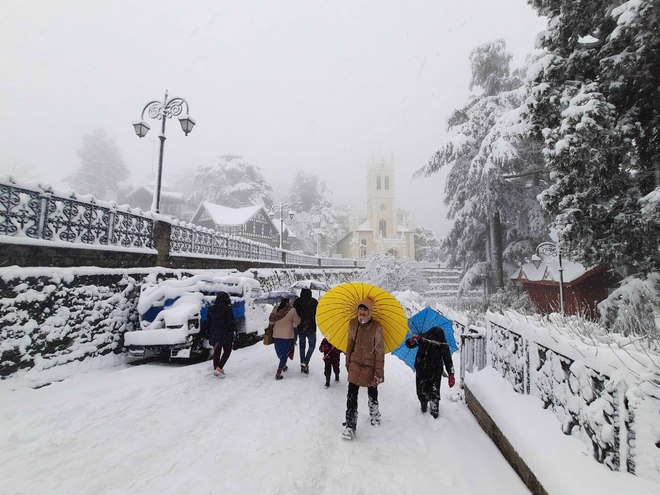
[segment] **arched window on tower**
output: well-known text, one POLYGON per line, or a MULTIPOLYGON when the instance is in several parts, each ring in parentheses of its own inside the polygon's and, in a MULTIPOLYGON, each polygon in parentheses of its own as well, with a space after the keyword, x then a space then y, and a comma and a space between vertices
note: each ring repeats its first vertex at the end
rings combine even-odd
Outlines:
POLYGON ((367 241, 364 239, 360 241, 360 259, 362 259, 366 258, 367 254, 367 241))
POLYGON ((377 176, 376 181, 376 189, 379 190, 381 189, 381 176, 377 176))
POLYGON ((386 237, 386 220, 380 220, 379 223, 379 232, 380 236, 385 237, 386 237))
POLYGON ((386 176, 384 178, 384 188, 385 190, 389 190, 389 178, 390 177, 386 176))

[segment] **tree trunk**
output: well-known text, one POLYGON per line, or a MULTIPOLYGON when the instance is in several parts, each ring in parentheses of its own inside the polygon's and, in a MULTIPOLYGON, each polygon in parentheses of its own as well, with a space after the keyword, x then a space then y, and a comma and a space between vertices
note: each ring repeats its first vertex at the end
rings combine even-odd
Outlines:
POLYGON ((499 211, 496 211, 490 222, 490 240, 491 254, 490 258, 492 269, 492 275, 493 287, 496 289, 500 289, 504 287, 503 261, 502 234, 502 229, 499 211))

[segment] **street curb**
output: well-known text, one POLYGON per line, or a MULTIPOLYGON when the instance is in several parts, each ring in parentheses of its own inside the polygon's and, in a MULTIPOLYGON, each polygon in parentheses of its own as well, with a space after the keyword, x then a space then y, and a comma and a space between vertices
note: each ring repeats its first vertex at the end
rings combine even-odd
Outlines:
POLYGON ((464 388, 466 402, 469 409, 483 430, 491 439, 501 452, 507 461, 534 495, 548 495, 548 493, 544 488, 538 479, 526 463, 518 454, 514 448, 490 416, 479 402, 470 391, 466 384, 464 388))

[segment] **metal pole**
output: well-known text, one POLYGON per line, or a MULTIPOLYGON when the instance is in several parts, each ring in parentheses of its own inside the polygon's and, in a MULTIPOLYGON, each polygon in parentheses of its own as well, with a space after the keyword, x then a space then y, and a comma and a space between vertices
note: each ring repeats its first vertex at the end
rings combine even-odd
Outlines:
POLYGON ((155 209, 152 204, 152 208, 156 213, 160 213, 160 200, 161 192, 162 174, 164 150, 164 146, 166 137, 165 138, 166 115, 165 116, 168 94, 166 89, 164 98, 161 116, 162 121, 160 138, 160 144, 159 161, 157 178, 155 196, 155 209))
POLYGON ((559 284, 560 311, 561 315, 564 316, 564 305, 563 282, 563 269, 561 253, 561 249, 558 245, 557 247, 559 267, 559 275, 560 279, 559 284))
POLYGON ((283 206, 284 205, 280 204, 280 222, 281 226, 280 231, 280 240, 279 247, 281 251, 283 248, 283 206))

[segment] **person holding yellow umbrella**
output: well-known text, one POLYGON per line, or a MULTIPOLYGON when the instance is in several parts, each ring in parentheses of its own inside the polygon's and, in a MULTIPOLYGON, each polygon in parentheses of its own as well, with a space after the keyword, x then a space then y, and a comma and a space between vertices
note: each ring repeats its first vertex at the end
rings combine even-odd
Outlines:
POLYGON ((373 299, 365 297, 357 306, 357 317, 349 323, 348 343, 346 353, 346 366, 348 373, 348 383, 346 422, 342 437, 351 441, 355 436, 358 413, 358 394, 360 386, 367 387, 368 403, 371 424, 375 426, 380 424, 381 415, 379 411, 378 400, 378 385, 384 381, 384 343, 383 330, 379 323, 372 318, 373 299))
POLYGON ((367 387, 371 425, 380 425, 381 417, 378 401, 378 385, 384 381, 384 354, 392 351, 400 345, 408 332, 408 322, 404 309, 394 297, 382 288, 363 282, 349 282, 332 287, 319 301, 316 316, 317 324, 323 334, 332 345, 345 353, 349 385, 348 389, 345 428, 342 433, 343 439, 352 440, 355 436, 357 417, 357 402, 359 387, 367 387))

